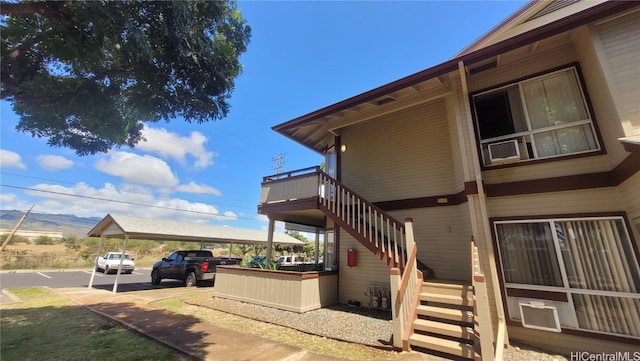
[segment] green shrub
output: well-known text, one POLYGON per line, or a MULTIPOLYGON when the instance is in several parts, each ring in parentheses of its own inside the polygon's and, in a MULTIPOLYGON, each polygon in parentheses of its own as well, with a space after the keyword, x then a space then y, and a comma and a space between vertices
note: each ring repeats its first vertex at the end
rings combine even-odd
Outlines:
POLYGON ((51 245, 55 244, 55 242, 52 238, 42 235, 40 236, 38 236, 34 241, 35 244, 38 245, 51 245))
POLYGON ((265 265, 259 264, 259 265, 261 269, 272 270, 278 270, 280 265, 277 262, 269 260, 270 261, 267 261, 265 265))

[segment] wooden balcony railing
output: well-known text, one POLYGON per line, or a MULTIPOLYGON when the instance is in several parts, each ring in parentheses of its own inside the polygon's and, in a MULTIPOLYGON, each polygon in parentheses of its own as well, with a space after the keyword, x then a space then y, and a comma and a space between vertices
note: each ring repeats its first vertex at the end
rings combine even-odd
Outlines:
POLYGON ((399 267, 402 271, 406 262, 406 254, 404 242, 405 234, 404 224, 389 215, 376 206, 325 173, 319 171, 318 178, 319 202, 322 210, 368 249, 377 255, 391 267, 399 267))
POLYGON ((270 176, 263 178, 261 204, 269 204, 318 197, 318 208, 390 267, 390 274, 393 310, 394 332, 394 343, 396 347, 403 347, 403 343, 407 343, 416 314, 423 277, 421 272, 417 269, 417 248, 413 235, 412 220, 408 218, 402 223, 324 172, 318 166, 270 176))

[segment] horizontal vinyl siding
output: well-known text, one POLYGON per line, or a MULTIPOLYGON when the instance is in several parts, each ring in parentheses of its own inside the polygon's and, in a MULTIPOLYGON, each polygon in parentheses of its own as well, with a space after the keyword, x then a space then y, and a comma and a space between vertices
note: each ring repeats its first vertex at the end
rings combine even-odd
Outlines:
POLYGON ((630 122, 631 126, 640 132, 640 85, 640 11, 636 11, 622 17, 600 24, 596 28, 601 40, 608 62, 609 71, 612 76, 617 95, 617 101, 620 107, 619 112, 621 120, 630 122))
POLYGON ((535 164, 527 164, 523 163, 517 167, 487 170, 483 172, 483 178, 486 184, 495 184, 536 179, 542 179, 574 175, 604 172, 611 170, 609 165, 605 156, 596 156, 572 159, 559 160, 535 164))
POLYGON ((470 281, 470 240, 472 234, 468 207, 466 203, 461 205, 406 210, 390 212, 396 219, 412 218, 415 238, 417 246, 417 258, 433 270, 437 279, 443 279, 465 281, 470 281))
POLYGON ((640 173, 636 173, 635 175, 619 186, 620 198, 624 200, 625 209, 627 213, 632 230, 631 231, 634 235, 635 240, 638 247, 640 250, 640 173))
POLYGON ((601 188, 595 189, 561 192, 553 192, 518 196, 500 197, 489 198, 487 204, 489 217, 533 216, 540 215, 555 215, 585 213, 612 212, 618 212, 623 210, 623 202, 615 188, 601 188))
MULTIPOLYGON (((520 341, 533 346, 537 346, 545 350, 565 355, 570 355, 577 352, 586 352, 590 353, 584 360, 592 360, 588 357, 594 357, 606 353, 611 354, 619 352, 631 352, 629 355, 629 360, 633 360, 634 356, 633 352, 640 352, 640 347, 635 345, 610 341, 591 337, 582 337, 578 336, 538 330, 516 326, 508 326, 508 332, 510 340, 520 341)), ((592 358, 596 360, 605 358, 592 358)))
MULTIPOLYGON (((591 32, 586 29, 576 35, 575 44, 576 48, 580 56, 580 63, 586 86, 588 90, 588 94, 593 110, 592 116, 604 142, 601 145, 607 152, 606 156, 595 158, 588 159, 601 161, 610 169, 614 167, 627 155, 617 138, 624 137, 624 132, 620 122, 613 95, 602 68, 607 66, 600 61, 607 61, 599 55, 597 49, 597 40, 591 32)), ((589 170, 585 168, 585 173, 589 170)))
POLYGON ((372 202, 413 198, 435 195, 450 194, 455 191, 452 153, 444 99, 411 108, 348 128, 341 136, 341 142, 347 146, 347 151, 342 154, 342 183, 372 202))
POLYGON ((507 64, 501 63, 499 67, 468 76, 468 84, 470 93, 489 88, 501 84, 525 77, 577 61, 578 59, 572 46, 564 46, 553 49, 539 52, 520 60, 507 64))
POLYGON ((390 285, 390 271, 387 265, 344 231, 340 231, 340 257, 341 261, 339 267, 339 285, 338 302, 342 304, 347 304, 349 300, 356 300, 360 302, 361 306, 368 307, 369 301, 367 291, 371 285, 382 287, 389 289, 390 285), (350 247, 357 251, 357 265, 351 268, 347 266, 347 251, 350 247))
MULTIPOLYGON (((451 149, 452 164, 454 177, 454 183, 456 187, 456 193, 464 189, 465 176, 464 175, 464 164, 462 159, 463 153, 462 154, 461 139, 459 133, 463 135, 462 141, 466 142, 464 146, 470 145, 464 137, 466 133, 463 129, 459 129, 458 120, 458 106, 464 106, 464 103, 459 103, 454 96, 449 96, 446 100, 448 123, 449 121, 449 126, 451 149)), ((463 122, 461 123, 463 126, 467 124, 463 122)))

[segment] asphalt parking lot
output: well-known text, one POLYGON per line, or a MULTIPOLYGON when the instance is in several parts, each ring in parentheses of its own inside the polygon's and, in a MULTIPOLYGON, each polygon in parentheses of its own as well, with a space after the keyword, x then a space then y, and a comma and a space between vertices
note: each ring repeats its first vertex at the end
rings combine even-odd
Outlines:
MULTIPOLYGON (((91 270, 22 270, 18 271, 6 271, 0 272, 0 287, 2 291, 0 294, 0 304, 8 303, 15 301, 3 290, 19 287, 30 287, 45 286, 53 289, 70 288, 88 288, 92 272, 91 270)), ((176 289, 177 292, 181 289, 187 290, 182 281, 163 280, 160 285, 155 286, 150 283, 150 270, 137 270, 130 274, 124 274, 119 276, 117 291, 119 293, 123 293, 143 291, 152 291, 156 290, 165 292, 170 289, 176 289)), ((105 274, 97 272, 94 278, 93 289, 112 291, 116 278, 115 274, 105 274)), ((200 287, 197 289, 205 289, 208 287, 200 287)))

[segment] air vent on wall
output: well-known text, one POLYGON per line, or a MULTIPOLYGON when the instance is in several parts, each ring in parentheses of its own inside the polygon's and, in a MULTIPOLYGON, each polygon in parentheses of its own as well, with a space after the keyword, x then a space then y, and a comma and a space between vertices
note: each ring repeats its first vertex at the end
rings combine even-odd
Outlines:
POLYGON ((536 300, 520 300, 519 305, 523 327, 556 332, 561 332, 561 327, 559 321, 557 310, 552 301, 536 300))
POLYGON ((378 106, 391 102, 395 100, 395 98, 391 97, 386 97, 379 99, 376 103, 378 106))
POLYGON ((488 63, 476 66, 470 67, 469 70, 469 74, 472 75, 484 71, 498 67, 497 66, 497 62, 498 61, 494 60, 488 63))

